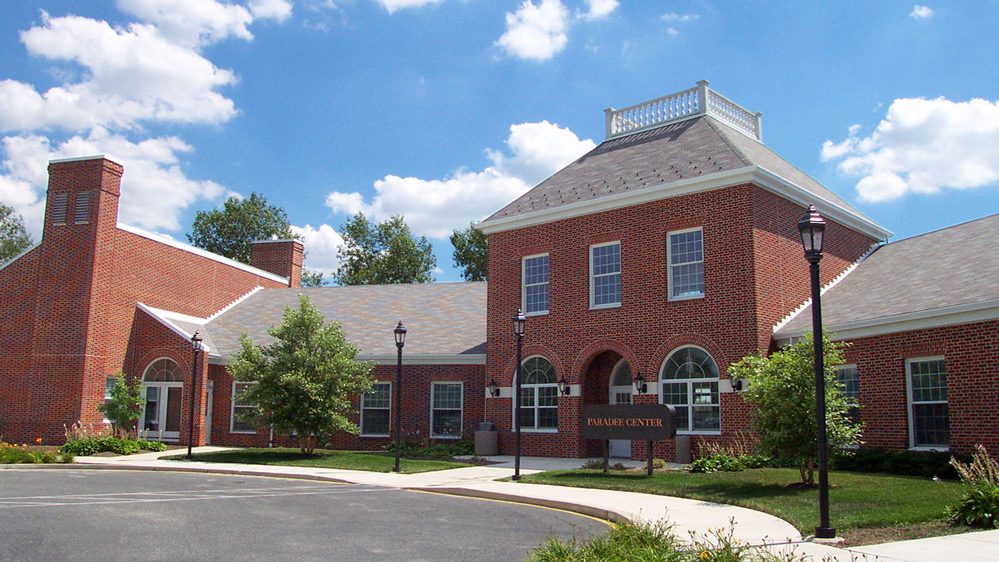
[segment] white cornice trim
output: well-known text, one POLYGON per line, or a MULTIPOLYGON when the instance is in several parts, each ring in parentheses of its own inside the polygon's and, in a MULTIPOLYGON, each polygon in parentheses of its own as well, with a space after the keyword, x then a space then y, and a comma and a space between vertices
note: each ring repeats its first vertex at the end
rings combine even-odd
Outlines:
POLYGON ((289 279, 237 261, 175 240, 165 236, 153 233, 128 225, 118 222, 117 228, 124 231, 212 260, 285 285, 289 284, 289 279))
MULTIPOLYGON (((820 289, 820 296, 824 295, 827 291, 836 285, 850 273, 856 269, 858 265, 873 253, 876 249, 880 247, 880 244, 872 244, 862 255, 825 286, 820 289)), ((775 334, 797 316, 810 306, 811 302, 811 298, 809 297, 793 311, 773 326, 772 331, 775 334)))
POLYGON ((564 205, 485 221, 474 226, 486 235, 615 209, 678 196, 720 189, 744 183, 754 183, 767 190, 803 206, 818 202, 820 210, 825 217, 879 240, 890 238, 892 233, 867 218, 850 211, 831 201, 823 198, 764 168, 754 165, 750 165, 735 169, 659 185, 631 192, 616 193, 595 199, 575 202, 564 205))
POLYGON ((20 258, 24 256, 36 248, 40 246, 41 242, 36 242, 9 260, 0 265, 0 270, 4 269, 13 263, 20 258))
MULTIPOLYGON (((825 325, 833 340, 854 340, 860 338, 895 333, 995 320, 999 320, 999 299, 970 303, 864 320, 833 325, 825 325)), ((796 330, 773 335, 778 344, 803 335, 808 330, 796 330)))
POLYGON ((93 160, 105 159, 107 155, 103 154, 99 154, 95 155, 76 157, 72 157, 53 159, 49 160, 49 164, 56 164, 73 162, 93 160))
MULTIPOLYGON (((206 323, 205 319, 155 308, 139 302, 135 305, 145 313, 165 326, 172 331, 186 340, 190 341, 193 335, 174 323, 173 320, 191 323, 202 326, 206 323)), ((204 350, 206 353, 210 352, 209 346, 204 343, 204 350)))
POLYGON ((206 323, 215 319, 236 306, 258 292, 265 288, 261 286, 257 286, 245 294, 239 297, 228 305, 212 314, 205 319, 206 323))
MULTIPOLYGON (((486 365, 486 354, 403 354, 403 365, 486 365)), ((371 362, 377 365, 397 365, 397 356, 393 354, 387 355, 375 355, 357 354, 356 360, 371 362)), ((210 361, 211 364, 220 365, 227 365, 230 357, 213 356, 210 361)))

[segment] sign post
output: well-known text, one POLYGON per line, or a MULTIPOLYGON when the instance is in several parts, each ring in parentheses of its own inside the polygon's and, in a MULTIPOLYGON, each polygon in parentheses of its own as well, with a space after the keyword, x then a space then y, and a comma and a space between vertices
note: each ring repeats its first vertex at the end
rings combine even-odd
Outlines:
POLYGON ((598 439, 602 440, 604 473, 608 471, 609 455, 607 439, 619 439, 644 440, 648 442, 647 458, 647 473, 650 477, 653 473, 653 441, 675 438, 676 430, 674 421, 675 409, 671 406, 658 404, 656 405, 591 405, 583 407, 582 434, 583 438, 598 439))

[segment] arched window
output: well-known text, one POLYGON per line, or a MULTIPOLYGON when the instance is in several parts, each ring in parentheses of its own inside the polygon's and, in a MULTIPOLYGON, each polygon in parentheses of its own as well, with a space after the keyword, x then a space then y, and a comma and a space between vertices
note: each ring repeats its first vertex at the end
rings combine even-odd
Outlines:
POLYGON ((148 366, 142 379, 146 382, 183 382, 183 374, 179 366, 172 360, 168 358, 162 358, 155 361, 148 366))
POLYGON ((615 366, 612 372, 610 383, 610 404, 632 404, 633 384, 632 372, 629 364, 625 359, 621 359, 615 366))
POLYGON ((677 430, 692 433, 717 433, 720 429, 719 376, 716 363, 705 350, 692 346, 686 346, 673 351, 664 362, 660 374, 660 403, 675 406, 677 430))
POLYGON ((557 379, 555 370, 551 363, 543 357, 537 356, 529 358, 523 362, 521 408, 521 429, 557 429, 558 423, 557 416, 558 396, 557 379))

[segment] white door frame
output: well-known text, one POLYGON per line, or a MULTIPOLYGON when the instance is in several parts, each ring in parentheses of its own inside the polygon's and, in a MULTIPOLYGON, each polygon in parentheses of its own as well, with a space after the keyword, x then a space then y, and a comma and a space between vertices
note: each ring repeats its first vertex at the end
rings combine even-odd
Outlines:
MULTIPOLYGON (((619 404, 631 404, 633 399, 634 389, 634 385, 630 383, 627 387, 622 385, 614 386, 613 384, 615 376, 619 367, 626 362, 624 358, 621 358, 612 369, 608 381, 609 394, 608 399, 608 404, 612 405, 619 404), (627 393, 627 402, 618 401, 627 393)), ((631 458, 631 440, 619 439, 609 439, 608 453, 610 457, 627 458, 631 458)))
POLYGON ((179 441, 180 431, 165 431, 164 428, 168 409, 167 407, 169 400, 169 390, 172 388, 180 388, 181 392, 179 400, 183 406, 183 382, 158 382, 142 382, 142 391, 143 397, 147 397, 147 389, 152 388, 157 388, 158 396, 156 414, 157 422, 155 431, 145 429, 145 422, 146 408, 144 407, 140 413, 139 427, 146 439, 165 441, 179 441))
POLYGON ((213 407, 214 381, 208 381, 207 384, 205 413, 205 421, 204 421, 206 436, 206 445, 211 445, 212 439, 212 425, 213 407))

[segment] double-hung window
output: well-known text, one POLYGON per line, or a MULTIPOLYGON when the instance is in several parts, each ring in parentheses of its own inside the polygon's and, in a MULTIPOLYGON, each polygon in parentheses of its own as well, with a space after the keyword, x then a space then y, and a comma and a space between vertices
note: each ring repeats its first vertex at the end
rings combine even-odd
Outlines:
POLYGON ((231 415, 231 420, 230 433, 256 433, 256 424, 251 420, 252 416, 252 412, 256 409, 257 404, 246 401, 243 396, 244 392, 253 385, 258 384, 254 382, 240 382, 234 381, 232 386, 231 415))
POLYGON ((944 358, 940 357, 911 359, 906 362, 909 400, 910 435, 910 445, 915 448, 947 448, 949 443, 949 412, 946 367, 944 358))
MULTIPOLYGON (((847 397, 851 398, 859 404, 860 394, 860 384, 859 373, 856 365, 852 364, 836 366, 836 374, 838 382, 843 385, 843 394, 847 397)), ((859 405, 850 408, 847 414, 852 423, 857 424, 861 422, 859 405)))
POLYGON ((668 276, 668 290, 669 300, 681 300, 693 298, 699 298, 704 296, 704 271, 703 232, 701 228, 687 229, 668 233, 668 250, 667 254, 668 276))
POLYGON ((558 424, 558 390, 555 370, 552 364, 543 357, 538 356, 529 358, 523 362, 522 371, 523 380, 521 386, 521 429, 534 430, 557 430, 558 424))
POLYGON ((719 376, 717 366, 712 358, 702 349, 688 345, 675 351, 664 362, 661 373, 660 403, 674 406, 676 411, 675 421, 677 430, 684 433, 716 433, 720 431, 719 376))
POLYGON ((431 437, 438 438, 460 438, 462 434, 463 387, 461 382, 433 382, 431 394, 431 437))
POLYGON ((375 382, 371 391, 361 396, 360 434, 364 436, 378 436, 382 437, 390 435, 391 397, 391 384, 387 382, 375 382))
POLYGON ((607 243, 590 246, 590 308, 614 307, 621 305, 621 247, 620 242, 607 243))
POLYGON ((550 271, 548 254, 523 257, 522 262, 522 292, 523 310, 526 315, 532 315, 547 314, 549 310, 549 279, 550 271))

